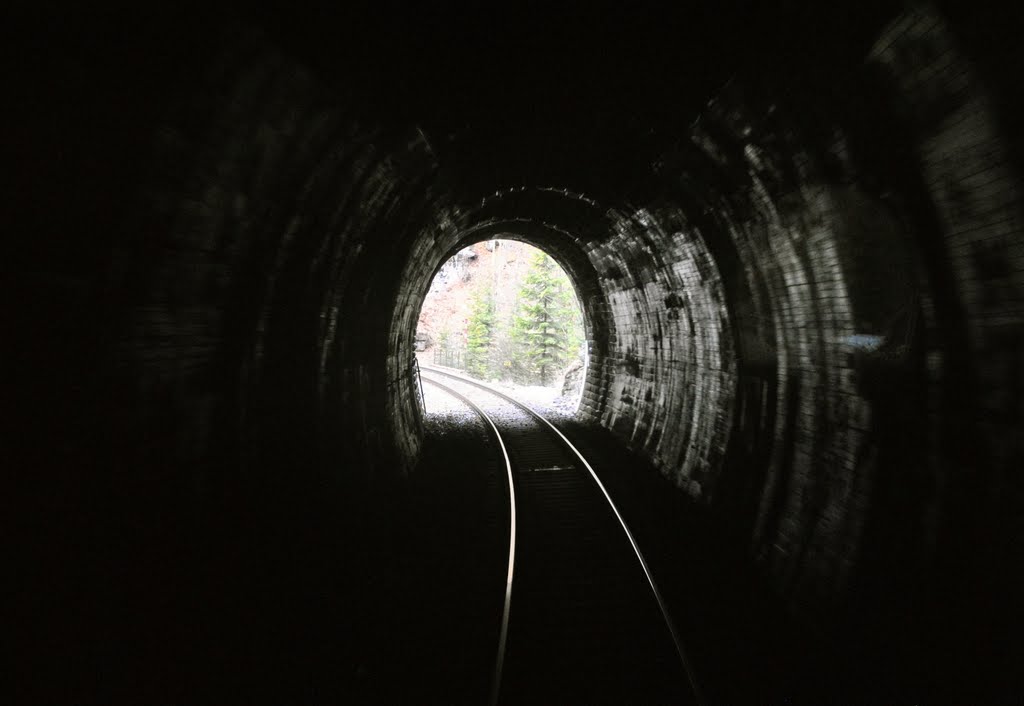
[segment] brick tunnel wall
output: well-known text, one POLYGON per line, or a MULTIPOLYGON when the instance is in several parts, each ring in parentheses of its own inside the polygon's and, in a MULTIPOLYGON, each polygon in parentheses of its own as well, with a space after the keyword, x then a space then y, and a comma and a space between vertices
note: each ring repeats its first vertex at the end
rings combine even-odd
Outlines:
POLYGON ((922 598, 932 577, 951 578, 969 557, 983 586, 995 590, 996 567, 1014 561, 1020 514, 1022 297, 1019 154, 998 119, 999 82, 986 78, 936 11, 925 7, 902 13, 846 75, 849 92, 750 74, 721 89, 693 127, 684 123, 652 168, 654 187, 642 196, 600 199, 559 189, 486 183, 476 191, 463 189, 422 130, 381 128, 261 34, 236 28, 213 38, 209 61, 174 87, 164 111, 148 115, 148 151, 125 222, 97 281, 48 296, 56 311, 91 286, 116 344, 94 343, 97 379, 82 393, 106 419, 94 461, 117 468, 111 484, 132 527, 154 526, 169 507, 196 514, 225 503, 290 518, 308 512, 307 503, 352 503, 413 470, 421 438, 410 365, 416 316, 434 271, 455 248, 485 237, 508 233, 551 251, 573 277, 586 309, 592 359, 579 417, 602 426, 649 459, 688 496, 728 517, 771 582, 798 612, 827 623, 851 600, 893 601, 892 613, 922 598), (976 554, 979 536, 1001 537, 976 554))
MULTIPOLYGON (((937 556, 937 547, 970 543, 953 535, 994 532, 1007 539, 983 561, 990 566, 1011 558, 1021 491, 1012 469, 1020 466, 1021 450, 1011 426, 1019 424, 1019 298, 1021 286, 1018 180, 981 81, 938 11, 923 7, 909 10, 885 27, 849 81, 864 91, 864 106, 795 89, 768 95, 734 83, 714 98, 685 143, 656 166, 665 186, 659 197, 645 204, 601 204, 565 193, 577 206, 554 206, 522 189, 496 195, 522 222, 547 221, 558 225, 526 239, 561 255, 586 277, 590 312, 608 333, 592 363, 579 415, 608 428, 626 444, 646 455, 691 498, 744 514, 751 550, 793 609, 819 621, 842 612, 852 594, 874 600, 900 586, 904 607, 922 598, 931 571, 951 558, 937 556), (991 481, 1009 492, 983 500, 976 491, 991 481)), ((483 206, 462 216, 464 223, 491 213, 483 206)))
MULTIPOLYGON (((600 396, 605 406, 599 421, 649 457, 686 492, 713 504, 730 505, 740 484, 753 484, 752 551, 795 610, 822 618, 854 587, 869 594, 899 585, 916 600, 927 592, 920 579, 938 564, 937 545, 965 547, 990 532, 1003 538, 984 552, 989 568, 1012 558, 1019 527, 1021 447, 1011 427, 1020 423, 1020 294, 1022 290, 1019 173, 1013 170, 1009 144, 995 123, 986 86, 939 12, 918 6, 885 27, 855 79, 883 109, 841 103, 841 108, 797 90, 768 97, 731 85, 714 98, 680 155, 667 155, 665 169, 682 209, 653 204, 616 213, 610 235, 588 246, 610 304, 613 336, 600 396), (980 487, 1005 489, 983 499, 980 487)), ((988 588, 1007 597, 1008 587, 988 588)))
POLYGON ((651 455, 667 475, 694 497, 701 497, 719 470, 731 429, 736 384, 735 365, 727 309, 718 272, 698 232, 688 230, 679 214, 661 213, 659 219, 642 209, 628 215, 616 215, 613 233, 590 251, 606 288, 615 330, 611 354, 606 363, 611 382, 600 394, 608 399, 600 421, 632 445, 651 455))
MULTIPOLYGON (((138 408, 166 410, 170 404, 182 425, 175 430, 174 455, 201 466, 213 448, 239 458, 231 479, 216 478, 223 469, 195 470, 197 486, 239 483, 268 499, 295 492, 297 482, 314 494, 342 482, 358 489, 373 481, 372 468, 396 467, 401 472, 417 452, 418 435, 395 433, 417 423, 410 390, 412 348, 409 338, 394 338, 390 320, 395 308, 401 253, 429 228, 444 201, 433 178, 436 167, 418 134, 390 135, 362 124, 292 60, 271 49, 259 36, 243 33, 231 39, 231 46, 184 107, 202 106, 208 113, 189 125, 190 115, 173 115, 159 128, 153 178, 143 210, 150 222, 137 225, 162 228, 162 238, 142 239, 118 256, 128 261, 155 261, 157 267, 140 274, 138 302, 129 314, 123 354, 131 363, 138 408)), ((153 422, 139 417, 140 428, 153 422)))
MULTIPOLYGON (((54 312, 14 356, 12 370, 44 365, 39 380, 52 380, 22 398, 25 442, 17 451, 32 468, 66 468, 32 429, 48 427, 68 439, 66 451, 112 476, 111 524, 120 519, 143 532, 175 531, 159 519, 170 515, 183 524, 230 507, 250 515, 302 515, 306 504, 353 502, 407 472, 419 449, 418 415, 412 402, 412 337, 393 336, 402 263, 414 243, 444 223, 446 195, 427 142, 415 128, 392 132, 361 121, 356 109, 257 31, 232 24, 202 39, 183 70, 165 69, 160 90, 123 135, 90 134, 123 184, 103 184, 98 190, 119 189, 117 214, 93 229, 86 218, 80 225, 85 233, 102 232, 89 257, 73 261, 73 248, 17 252, 23 263, 12 283, 54 312), (143 132, 130 157, 109 146, 143 132)), ((47 506, 52 495, 41 482, 34 491, 47 506)), ((109 69, 115 84, 124 65, 109 69)), ((87 495, 108 492, 98 483, 87 495)), ((59 485, 81 481, 60 476, 59 485)))

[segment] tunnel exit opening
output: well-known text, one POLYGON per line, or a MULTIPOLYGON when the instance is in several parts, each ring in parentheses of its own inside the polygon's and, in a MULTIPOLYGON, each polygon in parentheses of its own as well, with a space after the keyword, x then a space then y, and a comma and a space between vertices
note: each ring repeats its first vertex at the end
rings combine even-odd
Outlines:
POLYGON ((494 384, 540 407, 574 414, 579 406, 588 360, 585 319, 575 285, 567 273, 547 252, 520 240, 493 238, 464 246, 436 271, 420 311, 415 338, 416 356, 419 364, 452 368, 478 380, 494 384))

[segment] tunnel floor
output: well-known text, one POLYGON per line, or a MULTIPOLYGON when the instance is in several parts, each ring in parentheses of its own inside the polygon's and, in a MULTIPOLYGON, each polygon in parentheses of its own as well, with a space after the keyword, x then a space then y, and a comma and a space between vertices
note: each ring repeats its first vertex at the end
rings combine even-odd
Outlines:
MULTIPOLYGON (((481 424, 466 416, 428 425, 420 465, 403 484, 381 489, 379 502, 364 503, 326 521, 316 512, 284 534, 277 530, 263 534, 252 525, 226 516, 223 527, 159 549, 151 541, 133 569, 123 572, 129 598, 115 605, 93 594, 102 563, 35 601, 90 606, 62 628, 73 637, 64 644, 36 646, 52 657, 42 662, 55 677, 35 679, 25 701, 129 703, 486 703, 492 673, 502 595, 490 587, 503 583, 507 556, 501 486, 503 471, 481 424), (142 574, 160 585, 133 584, 142 574)), ((838 644, 789 617, 720 525, 608 432, 565 420, 559 426, 593 465, 629 524, 667 601, 709 703, 914 703, 929 678, 926 653, 916 666, 870 650, 861 643, 838 644)), ((548 700, 543 678, 519 677, 529 688, 517 694, 531 703, 567 703, 564 696, 548 700)))
MULTIPOLYGON (((482 425, 469 416, 454 416, 441 425, 428 423, 423 459, 401 503, 401 528, 395 531, 393 551, 360 612, 365 618, 348 687, 368 702, 483 703, 487 697, 501 607, 498 592, 483 587, 502 582, 508 537, 501 531, 500 486, 503 470, 482 425), (493 462, 480 464, 489 454, 493 462)), ((791 618, 725 538, 715 538, 720 529, 703 511, 690 505, 655 469, 630 453, 606 432, 562 421, 563 430, 589 459, 619 506, 645 554, 693 660, 701 686, 709 703, 818 703, 899 698, 915 675, 894 670, 885 655, 869 654, 858 644, 835 644, 791 618)), ((545 702, 545 685, 541 676, 529 685, 531 703, 565 703, 564 695, 545 702)))
MULTIPOLYGON (((817 703, 909 698, 918 677, 910 664, 894 670, 890 656, 868 652, 866 645, 834 643, 790 617, 711 517, 684 499, 657 470, 629 452, 607 432, 561 420, 562 429, 592 463, 620 509, 647 558, 695 664, 700 685, 710 703, 817 703)), ((380 591, 369 601, 379 618, 365 623, 364 657, 357 659, 353 683, 367 701, 415 700, 420 702, 485 703, 491 673, 500 603, 492 586, 503 578, 507 535, 501 531, 502 467, 481 423, 468 415, 450 415, 440 423, 428 421, 423 458, 403 498, 395 554, 388 559, 388 578, 379 582, 380 591)), ((526 690, 516 692, 512 700, 529 697, 531 703, 566 703, 564 694, 546 701, 542 674, 526 690)))

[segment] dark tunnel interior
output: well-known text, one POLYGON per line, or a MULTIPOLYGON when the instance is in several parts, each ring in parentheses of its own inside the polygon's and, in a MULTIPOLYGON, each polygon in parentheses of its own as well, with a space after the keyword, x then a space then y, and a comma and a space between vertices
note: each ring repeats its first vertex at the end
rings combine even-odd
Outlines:
POLYGON ((418 312, 436 269, 458 248, 491 237, 513 237, 547 250, 569 273, 586 313, 589 368, 572 431, 625 469, 621 492, 649 499, 635 512, 680 576, 676 610, 704 616, 694 635, 713 703, 1016 703, 1023 697, 1024 566, 1024 114, 1020 12, 967 2, 692 2, 654 10, 632 6, 355 6, 344 3, 160 4, 130 11, 42 6, 17 12, 5 53, 4 163, 3 440, 10 564, 14 703, 426 702, 364 656, 410 639, 395 607, 418 592, 412 550, 438 529, 416 503, 445 489, 420 473, 428 447, 411 364, 418 312), (758 662, 786 672, 775 680, 748 671, 758 662), (727 656, 742 642, 749 662, 727 656))

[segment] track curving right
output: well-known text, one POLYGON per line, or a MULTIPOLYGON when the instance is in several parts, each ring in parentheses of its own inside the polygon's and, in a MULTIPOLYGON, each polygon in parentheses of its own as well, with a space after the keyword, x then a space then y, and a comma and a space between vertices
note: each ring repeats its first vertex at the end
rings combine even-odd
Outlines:
POLYGON ((702 703, 689 664, 640 553, 621 518, 590 465, 555 427, 524 405, 484 385, 448 372, 423 366, 423 380, 455 392, 491 420, 510 461, 516 506, 515 583, 506 606, 508 625, 503 670, 494 695, 501 703, 702 703))

